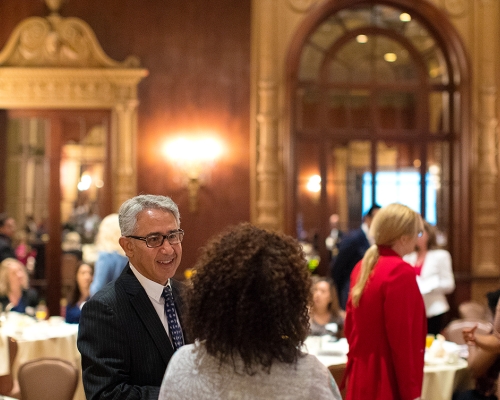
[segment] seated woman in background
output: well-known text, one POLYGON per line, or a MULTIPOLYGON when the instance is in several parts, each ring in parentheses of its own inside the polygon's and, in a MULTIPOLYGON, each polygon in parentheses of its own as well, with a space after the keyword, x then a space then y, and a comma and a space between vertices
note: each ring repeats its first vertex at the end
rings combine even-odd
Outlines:
POLYGON ((39 302, 38 295, 36 290, 29 288, 28 279, 28 274, 24 266, 19 260, 12 258, 7 258, 0 263, 0 304, 5 311, 14 311, 27 314, 33 316, 35 315, 35 310, 39 302))
POLYGON ((437 248, 435 228, 426 221, 423 221, 424 225, 424 230, 422 236, 418 238, 416 245, 416 250, 404 257, 405 261, 414 266, 417 277, 417 282, 424 299, 428 324, 428 334, 439 334, 444 327, 445 322, 444 317, 450 308, 445 295, 450 294, 455 288, 455 284, 450 253, 445 250, 437 248))
POLYGON ((80 263, 76 270, 74 285, 72 290, 68 298, 66 309, 65 319, 67 323, 79 323, 80 313, 81 315, 81 309, 84 304, 90 297, 90 286, 93 279, 94 269, 91 265, 84 263, 80 263))
POLYGON ((317 276, 313 276, 313 282, 312 291, 313 295, 312 304, 310 310, 310 335, 323 335, 332 333, 339 337, 343 326, 343 319, 338 302, 338 297, 335 292, 335 288, 331 279, 323 277, 319 278, 317 276), (334 322, 337 326, 337 331, 332 332, 327 330, 326 325, 334 322))
POLYGON ((314 356, 302 353, 301 348, 308 334, 309 326, 308 306, 311 294, 311 281, 304 254, 299 243, 291 237, 258 228, 249 224, 240 224, 210 241, 197 262, 191 285, 187 292, 183 324, 188 338, 195 340, 194 344, 183 346, 174 354, 168 365, 160 390, 159 400, 172 399, 202 399, 206 400, 234 398, 257 399, 342 399, 328 369, 314 356))
MULTIPOLYGON (((476 327, 463 330, 463 337, 468 346, 469 354, 467 361, 470 374, 475 382, 475 389, 462 392, 454 393, 453 400, 497 400, 497 382, 500 371, 500 342, 497 336, 493 332, 488 335, 479 334, 475 333, 476 327)), ((492 313, 495 313, 495 320, 500 322, 500 311, 498 307, 500 295, 500 291, 496 291, 487 293, 488 305, 492 313)))

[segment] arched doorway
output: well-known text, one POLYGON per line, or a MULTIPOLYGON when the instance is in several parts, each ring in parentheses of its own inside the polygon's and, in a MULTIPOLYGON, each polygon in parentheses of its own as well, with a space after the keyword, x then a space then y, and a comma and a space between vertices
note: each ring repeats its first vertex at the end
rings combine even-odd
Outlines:
POLYGON ((374 202, 383 205, 396 201, 408 204, 437 226, 444 246, 452 253, 456 270, 469 270, 470 255, 468 185, 468 164, 469 108, 468 65, 463 47, 456 32, 442 13, 427 2, 393 1, 353 1, 331 1, 312 11, 298 28, 288 55, 288 97, 291 113, 289 149, 293 171, 289 173, 287 219, 291 225, 288 230, 313 242, 321 258, 318 273, 328 274, 328 255, 324 240, 329 233, 328 218, 331 213, 339 213, 341 228, 348 230, 359 226, 364 213, 374 202), (312 176, 316 181, 316 189, 310 185, 312 176))

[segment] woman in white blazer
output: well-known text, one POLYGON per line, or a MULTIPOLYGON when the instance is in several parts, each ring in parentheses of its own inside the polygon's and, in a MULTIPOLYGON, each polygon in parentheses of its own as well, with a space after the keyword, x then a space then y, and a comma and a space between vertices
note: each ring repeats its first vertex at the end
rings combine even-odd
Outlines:
POLYGON ((445 295, 451 293, 455 288, 455 284, 450 253, 445 250, 437 248, 435 228, 426 221, 424 221, 424 231, 417 241, 416 247, 416 251, 409 254, 403 258, 414 267, 417 277, 417 282, 424 299, 428 324, 428 333, 433 334, 440 333, 444 326, 444 315, 450 308, 445 295))

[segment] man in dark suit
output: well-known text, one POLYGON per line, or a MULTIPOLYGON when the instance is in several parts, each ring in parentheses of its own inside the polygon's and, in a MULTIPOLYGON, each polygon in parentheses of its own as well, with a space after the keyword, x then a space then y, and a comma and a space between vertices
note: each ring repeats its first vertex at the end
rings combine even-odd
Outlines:
POLYGON ((332 277, 336 287, 340 305, 343 310, 345 310, 349 292, 350 282, 350 275, 354 267, 363 257, 366 251, 370 246, 368 238, 369 229, 373 218, 375 214, 381 207, 377 205, 373 205, 365 215, 362 226, 343 238, 339 245, 339 249, 337 257, 333 265, 332 272, 332 277))
POLYGON ((129 261, 119 278, 96 293, 84 306, 81 313, 78 339, 78 348, 82 357, 83 381, 87 400, 94 400, 106 398, 127 399, 158 399, 159 390, 166 367, 176 348, 184 344, 186 337, 180 328, 182 307, 180 293, 182 284, 172 279, 181 261, 183 232, 180 228, 180 218, 177 206, 170 198, 162 196, 140 195, 126 201, 119 210, 119 220, 122 236, 119 241, 129 261), (175 305, 169 308, 164 292, 171 291, 175 305))
POLYGON ((8 258, 16 258, 15 250, 12 245, 12 239, 15 233, 16 229, 16 225, 15 220, 6 213, 0 213, 0 262, 8 258))

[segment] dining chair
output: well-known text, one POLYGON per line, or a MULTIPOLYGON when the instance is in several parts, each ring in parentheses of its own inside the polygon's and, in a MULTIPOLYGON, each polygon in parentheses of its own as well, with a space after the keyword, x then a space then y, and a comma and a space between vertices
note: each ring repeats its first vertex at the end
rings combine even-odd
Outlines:
MULTIPOLYGON (((328 368, 334 379, 339 389, 346 369, 346 364, 339 364, 337 365, 330 365, 328 368)), ((342 400, 346 398, 346 388, 344 388, 344 389, 340 391, 342 396, 342 400)))
POLYGON ((474 301, 466 301, 459 304, 458 309, 460 319, 489 320, 492 318, 491 313, 488 308, 484 305, 478 302, 474 301))
POLYGON ((463 329, 469 329, 477 325, 476 333, 485 334, 490 334, 492 330, 492 324, 486 320, 474 319, 459 319, 450 322, 443 330, 443 334, 446 340, 462 345, 465 344, 462 333, 463 329))
POLYGON ((40 358, 23 363, 20 367, 18 373, 21 397, 22 400, 72 400, 77 387, 79 373, 76 367, 68 361, 57 358, 40 358))
POLYGON ((20 398, 19 386, 18 381, 13 378, 13 367, 14 361, 18 351, 18 344, 15 339, 11 337, 7 337, 9 356, 9 366, 10 372, 9 374, 0 376, 0 395, 4 396, 8 396, 14 398, 20 398))

